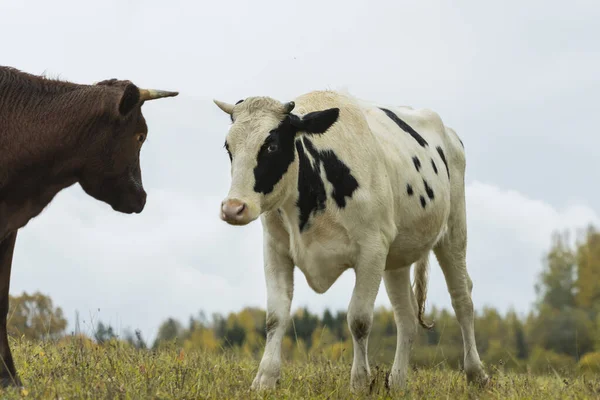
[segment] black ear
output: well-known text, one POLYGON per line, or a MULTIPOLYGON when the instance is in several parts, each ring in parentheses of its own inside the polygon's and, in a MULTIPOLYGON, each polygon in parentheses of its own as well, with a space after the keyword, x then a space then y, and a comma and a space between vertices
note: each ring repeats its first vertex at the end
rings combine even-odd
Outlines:
POLYGON ((119 106, 119 111, 122 116, 125 116, 131 112, 135 106, 139 103, 140 99, 140 93, 139 89, 136 85, 132 84, 128 84, 125 89, 121 98, 119 106))
POLYGON ((309 134, 321 134, 327 131, 339 118, 339 108, 332 108, 321 111, 311 112, 300 118, 292 118, 292 125, 300 132, 305 132, 309 134))

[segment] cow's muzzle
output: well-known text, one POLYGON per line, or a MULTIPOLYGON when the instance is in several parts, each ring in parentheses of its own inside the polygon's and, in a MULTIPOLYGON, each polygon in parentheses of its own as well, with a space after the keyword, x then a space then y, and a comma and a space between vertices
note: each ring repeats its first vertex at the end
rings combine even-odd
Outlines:
POLYGON ((253 219, 250 212, 248 204, 240 200, 236 199, 228 199, 223 201, 221 205, 221 219, 226 222, 232 225, 245 225, 252 221, 253 219))
POLYGON ((147 198, 147 194, 144 190, 140 190, 133 194, 130 194, 121 199, 118 203, 112 204, 112 208, 116 211, 127 214, 140 213, 144 210, 146 203, 147 198))

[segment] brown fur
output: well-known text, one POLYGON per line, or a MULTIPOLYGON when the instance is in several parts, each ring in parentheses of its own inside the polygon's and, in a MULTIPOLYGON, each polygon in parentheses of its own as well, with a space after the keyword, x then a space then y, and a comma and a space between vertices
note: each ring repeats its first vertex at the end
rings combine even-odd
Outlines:
POLYGON ((142 186, 139 156, 147 131, 146 123, 141 111, 140 91, 132 82, 113 79, 93 85, 83 85, 35 76, 7 67, 0 67, 0 358, 0 384, 19 384, 6 336, 6 314, 8 310, 8 292, 13 252, 17 231, 43 210, 62 189, 77 183, 91 196, 111 205, 115 210, 127 213, 143 211, 147 195, 142 186))

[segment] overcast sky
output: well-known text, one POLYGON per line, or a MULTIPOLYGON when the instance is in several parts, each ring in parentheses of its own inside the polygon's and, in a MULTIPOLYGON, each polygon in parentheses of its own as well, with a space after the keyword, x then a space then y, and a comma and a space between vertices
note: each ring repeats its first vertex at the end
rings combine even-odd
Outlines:
MULTIPOLYGON (((230 121, 212 102, 212 97, 231 102, 253 95, 268 95, 284 101, 311 90, 344 88, 357 96, 383 103, 432 108, 461 136, 467 151, 468 268, 474 282, 473 298, 477 310, 489 304, 505 312, 510 306, 521 312, 529 311, 535 296, 533 287, 553 230, 600 224, 600 175, 597 158, 600 141, 598 125, 600 82, 600 2, 594 1, 415 2, 401 1, 255 1, 231 0, 220 2, 104 0, 93 2, 0 0, 0 64, 81 83, 91 83, 109 78, 129 79, 141 86, 182 92, 178 98, 156 101, 143 106, 151 133, 142 153, 143 178, 149 197, 144 213, 133 216, 114 213, 109 206, 87 197, 77 185, 59 194, 51 206, 19 233, 13 268, 11 294, 41 290, 66 312, 72 329, 76 309, 89 329, 89 320, 109 322, 117 328, 139 328, 151 340, 159 324, 170 315, 184 321, 200 310, 225 313, 249 306, 266 307, 266 293, 262 268, 261 223, 231 228, 218 218, 219 203, 229 190, 229 160, 222 146, 230 121)), ((314 294, 298 271, 293 307, 307 306, 315 311, 347 308, 354 280, 354 273, 348 270, 325 295, 314 294)), ((450 307, 450 299, 439 266, 433 261, 428 306, 450 307)), ((390 305, 382 284, 376 304, 390 305)))

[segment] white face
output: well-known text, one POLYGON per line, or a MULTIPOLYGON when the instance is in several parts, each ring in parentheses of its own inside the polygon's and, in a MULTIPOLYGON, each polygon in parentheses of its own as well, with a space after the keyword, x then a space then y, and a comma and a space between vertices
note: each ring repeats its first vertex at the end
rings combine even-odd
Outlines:
POLYGON ((232 225, 245 225, 257 219, 262 212, 272 209, 281 198, 284 190, 284 177, 294 159, 294 148, 295 132, 290 121, 290 117, 286 112, 286 106, 270 98, 250 98, 236 105, 232 113, 233 123, 226 138, 225 146, 231 158, 231 170, 232 180, 229 192, 222 204, 221 218, 232 225))
POLYGON ((295 103, 284 104, 267 97, 252 97, 233 105, 216 102, 219 107, 230 115, 233 122, 226 139, 225 146, 231 157, 232 162, 231 167, 232 181, 228 195, 221 204, 221 219, 233 225, 245 225, 255 220, 264 212, 273 209, 284 200, 285 195, 296 188, 288 172, 296 157, 296 136, 298 132, 317 134, 325 132, 338 118, 339 110, 333 109, 312 113, 302 118, 291 113, 295 103))

